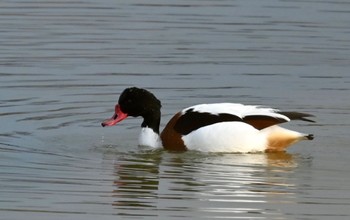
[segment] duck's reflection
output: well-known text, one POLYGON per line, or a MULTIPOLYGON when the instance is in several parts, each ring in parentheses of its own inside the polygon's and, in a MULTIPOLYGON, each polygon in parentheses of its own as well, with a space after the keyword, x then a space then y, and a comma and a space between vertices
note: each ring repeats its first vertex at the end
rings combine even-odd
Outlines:
POLYGON ((297 165, 294 155, 286 153, 252 154, 206 154, 195 152, 176 153, 147 151, 121 156, 115 161, 115 179, 114 183, 115 189, 113 193, 114 203, 119 215, 142 216, 159 216, 161 212, 164 218, 180 211, 186 217, 202 215, 217 217, 223 215, 227 212, 235 212, 244 213, 243 217, 250 217, 252 203, 254 205, 254 213, 264 213, 267 208, 256 204, 268 204, 271 200, 270 196, 278 196, 278 201, 293 202, 293 190, 295 186, 289 177, 297 165))
MULTIPOLYGON (((113 205, 118 207, 119 209, 134 210, 143 210, 147 208, 156 208, 155 202, 158 197, 157 193, 159 184, 159 164, 161 160, 161 154, 158 152, 148 151, 150 152, 140 152, 129 155, 124 155, 118 158, 115 165, 115 174, 116 178, 114 182, 116 188, 113 192, 113 196, 115 199, 113 205)), ((131 214, 135 215, 136 213, 131 214)))

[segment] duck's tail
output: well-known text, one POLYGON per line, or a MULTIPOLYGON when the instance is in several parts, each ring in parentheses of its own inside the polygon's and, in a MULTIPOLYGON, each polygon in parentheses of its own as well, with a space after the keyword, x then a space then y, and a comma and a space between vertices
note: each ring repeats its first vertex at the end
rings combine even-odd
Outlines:
POLYGON ((305 134, 287 129, 281 127, 274 125, 276 126, 271 126, 264 129, 260 131, 263 135, 265 135, 267 140, 267 144, 266 151, 270 152, 279 151, 285 151, 287 147, 298 142, 302 140, 311 140, 315 139, 313 134, 305 134))

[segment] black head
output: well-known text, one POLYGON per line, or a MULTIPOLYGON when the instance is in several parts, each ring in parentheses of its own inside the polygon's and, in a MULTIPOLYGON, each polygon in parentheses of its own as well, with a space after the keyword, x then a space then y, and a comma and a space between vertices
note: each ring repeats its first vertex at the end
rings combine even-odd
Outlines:
POLYGON ((123 91, 119 98, 118 104, 115 107, 115 113, 111 118, 106 120, 101 124, 103 127, 108 126, 112 126, 127 118, 129 116, 137 117, 140 116, 144 118, 142 125, 142 127, 148 127, 152 128, 155 132, 159 133, 160 115, 161 103, 153 94, 146 90, 141 88, 131 87, 133 88, 128 88, 123 91))
POLYGON ((120 108, 122 111, 130 116, 136 117, 139 116, 145 117, 150 114, 154 114, 154 112, 160 112, 161 104, 161 102, 150 92, 144 89, 139 88, 135 87, 131 87, 133 88, 128 88, 123 91, 119 98, 118 105, 119 103, 120 108))

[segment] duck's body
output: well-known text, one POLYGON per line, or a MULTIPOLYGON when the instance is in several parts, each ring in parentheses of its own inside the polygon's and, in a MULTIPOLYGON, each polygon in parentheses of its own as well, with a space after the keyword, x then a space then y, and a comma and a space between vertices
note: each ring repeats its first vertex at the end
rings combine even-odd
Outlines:
POLYGON ((313 122, 305 117, 312 115, 302 113, 290 112, 281 112, 275 109, 256 106, 231 103, 221 103, 196 105, 185 109, 177 113, 173 117, 167 124, 159 136, 160 112, 160 101, 151 93, 143 89, 135 88, 128 88, 122 94, 116 107, 115 114, 112 118, 102 123, 103 126, 111 126, 126 118, 128 115, 133 116, 142 116, 144 119, 139 140, 140 145, 152 147, 163 147, 168 150, 175 151, 195 150, 209 152, 238 152, 242 153, 253 152, 276 151, 285 151, 288 146, 301 140, 306 139, 313 139, 312 135, 300 133, 282 128, 276 125, 280 123, 287 122, 293 119, 308 121, 313 122))

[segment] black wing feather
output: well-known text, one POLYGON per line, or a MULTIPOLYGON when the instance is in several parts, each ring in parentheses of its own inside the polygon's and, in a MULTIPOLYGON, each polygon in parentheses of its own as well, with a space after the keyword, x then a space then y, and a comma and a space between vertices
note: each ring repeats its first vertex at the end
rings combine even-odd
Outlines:
POLYGON ((174 126, 174 130, 179 133, 183 135, 187 135, 193 131, 198 129, 202 127, 217 123, 231 121, 242 121, 242 118, 239 117, 235 115, 225 113, 223 114, 212 114, 208 113, 196 112, 191 108, 186 111, 178 120, 174 126))

